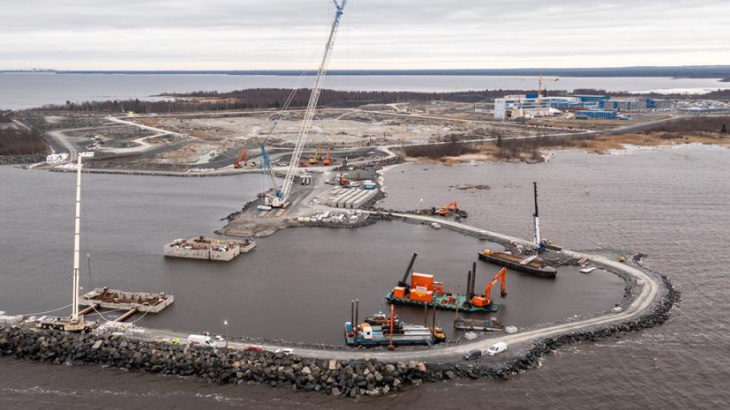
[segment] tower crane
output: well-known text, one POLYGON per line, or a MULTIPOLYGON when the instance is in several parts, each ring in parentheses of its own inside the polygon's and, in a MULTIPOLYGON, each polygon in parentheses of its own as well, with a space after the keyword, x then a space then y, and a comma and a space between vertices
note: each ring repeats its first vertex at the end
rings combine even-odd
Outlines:
MULTIPOLYGON (((281 187, 279 188, 269 162, 268 169, 274 184, 274 193, 265 195, 265 204, 276 208, 284 207, 286 204, 291 191, 296 170, 299 165, 303 150, 306 137, 310 129, 315 112, 321 89, 326 73, 329 61, 344 8, 347 4, 347 0, 337 1, 339 0, 332 0, 336 10, 327 42, 325 46, 324 54, 321 61, 311 93, 307 108, 296 140, 294 151, 290 160, 287 172, 281 187)), ((262 157, 265 152, 263 143, 262 145, 262 157)))
MULTIPOLYGON (((543 74, 541 70, 540 72, 538 84, 538 93, 536 101, 536 116, 542 116, 541 110, 541 106, 543 95, 543 74)), ((556 82, 560 79, 558 78, 551 79, 556 82)))

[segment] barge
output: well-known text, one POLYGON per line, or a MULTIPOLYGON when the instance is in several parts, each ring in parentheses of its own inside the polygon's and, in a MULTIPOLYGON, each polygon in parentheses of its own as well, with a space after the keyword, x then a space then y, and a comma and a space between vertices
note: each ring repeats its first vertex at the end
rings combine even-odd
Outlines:
POLYGON ((503 252, 496 252, 489 249, 486 249, 478 253, 479 260, 507 267, 514 270, 520 271, 540 277, 547 278, 555 278, 558 272, 554 267, 548 266, 540 259, 536 256, 532 256, 527 258, 523 258, 519 256, 503 252))
POLYGON ((504 327, 495 320, 486 319, 482 320, 476 320, 470 319, 460 318, 454 321, 454 328, 458 330, 472 331, 476 330, 488 332, 499 332, 504 331, 504 327))
POLYGON ((381 312, 370 317, 366 318, 364 322, 358 325, 354 325, 349 321, 345 323, 345 337, 347 345, 354 346, 379 346, 390 345, 394 346, 403 345, 430 345, 445 341, 445 335, 442 329, 435 326, 432 328, 426 326, 403 323, 398 317, 392 315, 389 317, 381 312))
POLYGON ((166 257, 174 257, 215 261, 230 261, 242 253, 246 253, 255 248, 256 244, 255 239, 235 240, 227 240, 207 238, 200 236, 195 238, 185 239, 179 239, 165 245, 163 250, 166 257))
POLYGON ((402 280, 384 298, 391 304, 397 304, 411 306, 432 308, 446 310, 461 311, 469 313, 495 313, 499 311, 500 305, 492 302, 489 296, 492 287, 498 280, 502 280, 502 297, 506 296, 504 277, 506 274, 506 270, 499 272, 487 286, 484 295, 478 295, 474 294, 476 262, 473 265, 473 269, 469 273, 465 295, 449 292, 444 292, 444 283, 435 281, 433 275, 421 273, 411 273, 417 254, 414 254, 402 280), (406 282, 411 275, 411 283, 406 282))
POLYGON ((158 313, 170 305, 174 302, 174 296, 163 292, 156 293, 138 292, 129 292, 117 290, 105 288, 97 288, 81 297, 78 304, 91 307, 119 310, 135 310, 141 312, 158 313))

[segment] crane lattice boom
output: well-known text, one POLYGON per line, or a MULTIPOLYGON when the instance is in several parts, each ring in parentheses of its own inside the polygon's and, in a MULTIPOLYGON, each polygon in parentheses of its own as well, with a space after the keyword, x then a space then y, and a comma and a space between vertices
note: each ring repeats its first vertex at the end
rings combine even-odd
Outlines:
POLYGON ((332 0, 336 8, 336 12, 325 48, 323 57, 321 61, 310 97, 298 135, 295 146, 284 181, 280 190, 275 195, 267 197, 267 204, 273 206, 278 207, 283 206, 288 198, 293 182, 295 172, 299 165, 303 150, 306 137, 310 129, 315 112, 321 89, 326 73, 329 61, 344 8, 348 0, 344 0, 340 3, 336 0, 332 0))

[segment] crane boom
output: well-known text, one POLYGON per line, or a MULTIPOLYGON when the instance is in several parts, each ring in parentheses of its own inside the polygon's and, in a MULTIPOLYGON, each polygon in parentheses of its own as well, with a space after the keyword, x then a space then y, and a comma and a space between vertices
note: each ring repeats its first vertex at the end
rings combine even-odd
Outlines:
POLYGON ((347 0, 342 0, 341 4, 336 0, 332 0, 335 6, 336 11, 324 52, 311 93, 307 108, 301 125, 299 131, 295 146, 284 181, 279 192, 272 196, 267 196, 267 205, 278 207, 284 206, 289 195, 293 182, 295 172, 299 164, 307 135, 310 129, 315 112, 321 89, 326 73, 329 61, 344 8, 347 4, 347 0))

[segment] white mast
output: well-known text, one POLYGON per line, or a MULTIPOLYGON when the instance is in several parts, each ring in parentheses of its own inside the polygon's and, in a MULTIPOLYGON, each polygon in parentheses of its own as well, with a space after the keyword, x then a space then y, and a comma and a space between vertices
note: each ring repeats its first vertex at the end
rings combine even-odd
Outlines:
POLYGON ((534 200, 535 204, 534 221, 534 244, 537 249, 540 245, 541 240, 540 235, 539 216, 538 212, 537 191, 537 186, 536 182, 533 182, 534 188, 534 200))
POLYGON ((275 207, 279 207, 284 206, 289 196, 292 187, 295 171, 299 166, 299 161, 301 157, 307 135, 310 129, 326 73, 331 54, 335 41, 337 32, 347 0, 343 0, 339 4, 337 0, 333 0, 336 10, 334 18, 321 62, 316 76, 315 81, 299 132, 295 146, 281 190, 273 196, 266 196, 266 204, 275 207))
POLYGON ((74 253, 73 260, 73 288, 72 313, 71 317, 72 321, 79 321, 79 286, 80 252, 80 222, 81 200, 81 170, 82 166, 81 161, 81 157, 79 154, 77 161, 77 175, 76 190, 75 213, 74 253))

